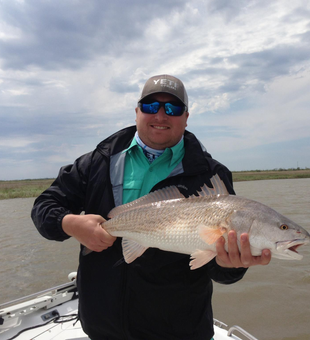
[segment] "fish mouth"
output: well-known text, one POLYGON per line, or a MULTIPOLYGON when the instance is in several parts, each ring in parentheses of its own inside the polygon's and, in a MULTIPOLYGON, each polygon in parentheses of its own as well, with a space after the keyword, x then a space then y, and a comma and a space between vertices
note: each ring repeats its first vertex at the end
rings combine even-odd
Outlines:
POLYGON ((300 260, 304 257, 296 251, 301 246, 309 243, 309 240, 305 239, 297 239, 292 241, 287 241, 277 242, 276 245, 276 249, 278 252, 277 254, 280 256, 274 256, 276 257, 285 259, 300 260))

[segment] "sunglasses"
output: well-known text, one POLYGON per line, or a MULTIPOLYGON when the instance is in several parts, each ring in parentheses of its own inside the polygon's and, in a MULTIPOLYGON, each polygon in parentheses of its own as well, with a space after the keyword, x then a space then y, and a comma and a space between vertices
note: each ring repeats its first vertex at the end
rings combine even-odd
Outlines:
POLYGON ((164 102, 154 101, 156 102, 148 103, 138 102, 138 106, 143 113, 150 114, 156 114, 162 106, 163 108, 164 106, 165 112, 166 114, 170 116, 180 116, 186 111, 187 107, 184 105, 176 103, 164 102))

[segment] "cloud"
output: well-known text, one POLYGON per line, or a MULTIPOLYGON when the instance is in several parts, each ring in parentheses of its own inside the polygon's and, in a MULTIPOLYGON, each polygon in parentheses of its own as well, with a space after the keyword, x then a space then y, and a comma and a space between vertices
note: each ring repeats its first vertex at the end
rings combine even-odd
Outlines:
MULTIPOLYGON (((197 134, 205 145, 210 145, 220 152, 233 152, 239 149, 241 153, 252 148, 264 148, 267 152, 270 145, 275 145, 288 144, 302 139, 306 140, 309 136, 310 124, 307 106, 309 103, 308 95, 310 88, 310 72, 306 71, 293 78, 289 75, 273 81, 267 88, 265 93, 260 93, 247 98, 252 101, 249 103, 238 103, 232 109, 232 107, 221 113, 209 114, 208 119, 200 118, 194 121, 194 130, 198 130, 197 134)), ((303 158, 307 158, 307 153, 305 153, 303 158)))
POLYGON ((46 172, 56 175, 60 166, 72 161, 81 154, 93 150, 100 141, 117 130, 135 123, 135 107, 144 83, 150 76, 163 73, 172 74, 182 79, 188 89, 190 112, 189 127, 203 142, 211 153, 217 155, 223 163, 233 164, 233 170, 250 167, 253 152, 266 168, 262 153, 277 149, 283 163, 291 166, 281 147, 291 142, 298 146, 307 160, 308 117, 309 69, 310 5, 302 0, 251 1, 205 0, 163 0, 148 2, 142 0, 124 1, 74 0, 62 1, 12 0, 0 2, 0 157, 1 161, 0 178, 8 179, 19 174, 9 170, 11 165, 20 162, 28 165, 22 167, 19 177, 32 178, 37 176, 46 177, 46 172))
POLYGON ((155 9, 158 16, 164 15, 166 11, 181 3, 176 1, 158 1, 157 4, 138 1, 117 1, 111 2, 95 0, 86 2, 73 0, 63 1, 42 1, 30 0, 23 2, 11 0, 13 1, 1 3, 3 18, 7 27, 11 27, 13 33, 11 40, 9 34, 0 42, 1 56, 4 61, 4 68, 22 69, 28 66, 35 66, 47 69, 69 68, 76 69, 89 62, 93 55, 100 54, 114 55, 125 51, 131 40, 135 40, 143 35, 143 23, 148 21, 152 17, 155 9))

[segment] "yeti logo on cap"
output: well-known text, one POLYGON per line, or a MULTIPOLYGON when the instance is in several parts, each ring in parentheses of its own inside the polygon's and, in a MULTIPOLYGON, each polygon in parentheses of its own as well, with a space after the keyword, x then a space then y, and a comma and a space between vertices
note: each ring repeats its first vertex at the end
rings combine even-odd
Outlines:
POLYGON ((155 79, 153 80, 155 85, 159 84, 158 83, 163 87, 167 87, 176 91, 178 87, 178 83, 172 80, 166 79, 155 79))

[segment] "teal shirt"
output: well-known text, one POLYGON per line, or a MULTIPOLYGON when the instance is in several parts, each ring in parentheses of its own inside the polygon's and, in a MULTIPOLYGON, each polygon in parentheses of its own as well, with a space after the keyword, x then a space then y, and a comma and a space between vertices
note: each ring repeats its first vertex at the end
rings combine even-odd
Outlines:
POLYGON ((165 149, 164 153, 153 161, 152 163, 149 162, 142 149, 137 143, 135 137, 129 147, 129 148, 122 152, 126 152, 126 156, 124 172, 123 187, 123 205, 149 193, 152 188, 158 183, 168 177, 175 167, 182 161, 185 152, 184 147, 184 140, 173 147, 165 149))

